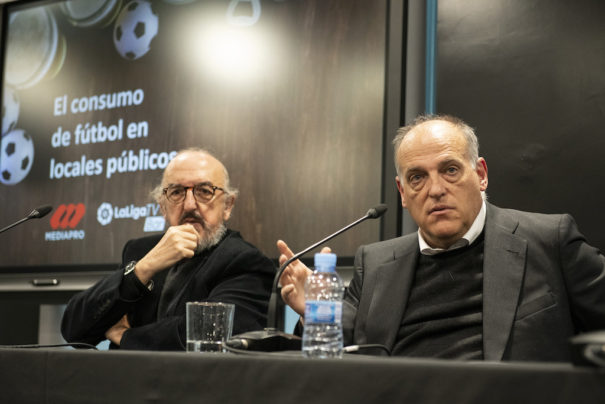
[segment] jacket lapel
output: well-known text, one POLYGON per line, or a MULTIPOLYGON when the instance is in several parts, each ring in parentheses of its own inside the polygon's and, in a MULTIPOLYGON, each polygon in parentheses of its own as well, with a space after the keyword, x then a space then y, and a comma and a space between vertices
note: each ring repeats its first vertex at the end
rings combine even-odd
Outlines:
POLYGON ((360 309, 363 313, 362 320, 366 325, 360 324, 359 329, 365 330, 368 343, 381 343, 392 349, 403 316, 413 281, 418 252, 417 238, 411 238, 411 242, 407 242, 393 252, 393 260, 379 266, 371 272, 367 281, 371 283, 364 287, 364 292, 360 305, 360 309))
POLYGON ((511 331, 517 307, 525 269, 527 241, 513 234, 518 225, 518 221, 493 205, 487 204, 487 216, 485 228, 485 240, 483 274, 483 347, 485 360, 501 360, 503 356, 511 331))

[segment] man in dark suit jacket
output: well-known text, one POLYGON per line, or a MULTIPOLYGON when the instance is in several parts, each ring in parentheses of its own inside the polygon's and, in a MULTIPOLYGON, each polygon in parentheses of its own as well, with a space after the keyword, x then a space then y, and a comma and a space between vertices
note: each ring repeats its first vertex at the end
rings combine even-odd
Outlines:
POLYGON ((224 223, 229 219, 237 193, 229 184, 228 172, 222 163, 207 152, 199 149, 187 149, 177 154, 165 169, 161 185, 154 190, 153 194, 170 226, 165 234, 130 240, 123 249, 122 265, 118 270, 89 289, 74 296, 68 303, 62 322, 62 333, 67 342, 85 342, 95 345, 105 339, 110 339, 112 348, 151 350, 183 350, 185 346, 185 309, 187 301, 211 301, 235 304, 233 333, 261 329, 266 323, 266 314, 274 270, 272 262, 253 246, 242 239, 239 233, 226 229, 224 223))
MULTIPOLYGON (((418 233, 361 247, 355 258, 355 274, 346 292, 343 310, 343 327, 345 344, 382 344, 396 355, 466 359, 507 360, 566 361, 570 359, 569 338, 579 332, 605 328, 605 259, 598 250, 588 245, 569 215, 544 215, 499 208, 484 201, 487 184, 487 165, 483 158, 478 157, 478 143, 472 129, 459 119, 447 116, 421 117, 409 126, 400 129, 394 141, 398 176, 396 180, 403 206, 407 208, 419 227, 418 233)), ((297 261, 287 269, 282 277, 282 297, 301 316, 304 312, 303 284, 309 270, 297 261)), ((278 241, 282 262, 292 254, 284 242, 278 241)))

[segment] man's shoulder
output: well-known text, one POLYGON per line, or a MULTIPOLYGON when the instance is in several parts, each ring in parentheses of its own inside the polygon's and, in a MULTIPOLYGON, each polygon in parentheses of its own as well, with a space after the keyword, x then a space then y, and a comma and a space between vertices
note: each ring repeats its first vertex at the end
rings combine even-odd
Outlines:
POLYGON ((502 208, 492 204, 488 204, 488 220, 494 220, 497 224, 508 223, 514 223, 515 225, 528 226, 530 227, 535 226, 557 226, 560 222, 562 217, 570 215, 566 214, 540 213, 507 208, 502 208))
POLYGON ((240 232, 232 229, 227 229, 224 237, 221 241, 219 245, 224 248, 238 249, 244 251, 259 251, 257 247, 252 244, 244 239, 240 232))
POLYGON ((212 252, 208 261, 214 267, 244 268, 249 273, 254 267, 256 271, 265 270, 271 273, 274 271, 274 266, 271 260, 267 257, 256 247, 252 244, 246 241, 238 231, 228 229, 225 235, 221 241, 212 252))
POLYGON ((365 245, 361 247, 367 253, 386 254, 394 253, 392 254, 398 255, 398 253, 403 253, 410 250, 419 250, 418 243, 418 237, 416 232, 386 240, 365 245))
POLYGON ((508 234, 512 234, 525 240, 546 245, 551 245, 559 240, 565 234, 579 234, 576 222, 570 214, 549 214, 525 211, 513 209, 501 208, 492 205, 488 207, 488 212, 486 222, 486 238, 490 234, 489 240, 499 242, 499 235, 508 234))
POLYGON ((238 231, 227 229, 226 233, 221 242, 217 245, 213 255, 229 259, 239 255, 243 255, 249 258, 256 257, 270 262, 270 260, 254 245, 244 239, 238 231))

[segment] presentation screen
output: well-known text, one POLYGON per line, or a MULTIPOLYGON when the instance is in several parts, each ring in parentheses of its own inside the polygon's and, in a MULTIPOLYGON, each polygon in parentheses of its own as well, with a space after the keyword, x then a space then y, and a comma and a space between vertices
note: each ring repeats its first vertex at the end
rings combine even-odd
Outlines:
MULTIPOLYGON (((224 163, 239 194, 229 226, 272 258, 277 258, 276 241, 284 238, 296 252, 353 221, 381 200, 387 1, 337 0, 167 0, 161 1, 75 0, 52 2, 16 2, 3 5, 2 68, 2 136, 0 154, 0 228, 9 225, 39 206, 51 205, 54 209, 42 219, 33 219, 0 234, 0 271, 80 271, 116 267, 126 240, 165 231, 167 226, 157 203, 149 195, 172 157, 183 148, 198 147, 207 149, 224 163)), ((379 240, 379 221, 368 221, 329 243, 340 258, 352 257, 359 245, 379 240)))

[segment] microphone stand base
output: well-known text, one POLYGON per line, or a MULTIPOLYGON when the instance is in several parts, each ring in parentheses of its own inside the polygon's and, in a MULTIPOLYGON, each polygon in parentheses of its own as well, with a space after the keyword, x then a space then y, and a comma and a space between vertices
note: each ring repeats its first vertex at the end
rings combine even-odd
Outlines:
POLYGON ((274 328, 266 328, 263 330, 247 332, 233 336, 227 341, 227 345, 234 348, 255 351, 261 351, 268 352, 301 350, 302 345, 302 341, 301 337, 283 332, 274 328))

